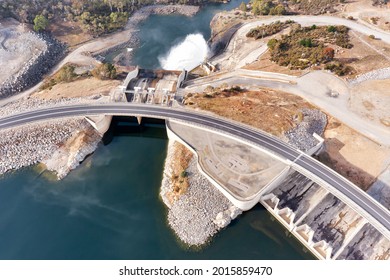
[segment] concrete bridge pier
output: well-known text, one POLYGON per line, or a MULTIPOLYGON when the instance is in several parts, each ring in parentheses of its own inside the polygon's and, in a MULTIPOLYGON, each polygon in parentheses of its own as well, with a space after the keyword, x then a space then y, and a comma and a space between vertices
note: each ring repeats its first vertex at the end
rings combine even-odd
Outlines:
POLYGON ((84 118, 98 131, 100 135, 104 135, 105 132, 107 132, 111 124, 112 119, 112 115, 98 115, 94 116, 89 116, 84 118))

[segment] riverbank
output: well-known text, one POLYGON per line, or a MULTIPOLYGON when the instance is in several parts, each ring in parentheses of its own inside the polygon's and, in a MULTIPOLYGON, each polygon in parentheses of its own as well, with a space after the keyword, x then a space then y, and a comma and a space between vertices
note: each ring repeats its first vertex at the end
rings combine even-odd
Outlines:
MULTIPOLYGON (((2 131, 0 142, 0 175, 12 170, 16 170, 20 168, 40 163, 44 163, 48 170, 56 172, 58 179, 62 179, 73 169, 77 167, 84 158, 95 150, 102 137, 85 119, 81 117, 74 118, 58 119, 48 122, 35 123, 9 129, 2 131)), ((88 98, 80 98, 53 100, 31 99, 14 102, 2 107, 0 115, 2 117, 37 108, 53 107, 63 105, 95 103, 106 102, 107 99, 98 99, 96 95, 88 98)))

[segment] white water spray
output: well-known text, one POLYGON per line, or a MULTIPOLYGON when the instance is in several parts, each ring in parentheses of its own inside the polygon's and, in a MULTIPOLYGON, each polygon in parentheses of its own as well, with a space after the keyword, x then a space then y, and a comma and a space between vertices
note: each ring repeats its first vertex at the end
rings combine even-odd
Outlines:
POLYGON ((165 56, 159 58, 160 63, 163 69, 168 70, 191 70, 195 67, 199 65, 207 57, 209 49, 208 48, 207 43, 201 34, 190 34, 180 43, 172 47, 169 51, 165 56))

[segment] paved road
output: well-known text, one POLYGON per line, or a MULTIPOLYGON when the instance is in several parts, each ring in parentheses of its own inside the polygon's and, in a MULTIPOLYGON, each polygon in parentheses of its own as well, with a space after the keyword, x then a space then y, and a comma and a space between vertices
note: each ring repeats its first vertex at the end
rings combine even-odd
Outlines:
POLYGON ((307 175, 322 185, 324 181, 330 190, 340 199, 354 209, 374 225, 383 234, 390 239, 390 212, 368 195, 353 184, 321 163, 291 146, 272 136, 244 125, 228 120, 192 111, 162 107, 126 103, 122 104, 112 103, 114 104, 87 105, 67 106, 43 109, 22 113, 0 119, 0 129, 4 129, 32 122, 50 120, 54 118, 80 116, 100 114, 115 115, 127 115, 131 116, 138 115, 169 119, 174 119, 218 130, 223 132, 256 144, 272 151, 282 157, 296 163, 303 170, 302 174, 307 175))

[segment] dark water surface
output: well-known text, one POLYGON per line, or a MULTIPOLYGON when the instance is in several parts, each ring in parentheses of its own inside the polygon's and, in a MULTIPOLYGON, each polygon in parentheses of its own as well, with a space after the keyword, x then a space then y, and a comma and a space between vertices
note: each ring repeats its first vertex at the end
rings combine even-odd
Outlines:
POLYGON ((36 167, 26 168, 6 175, 0 181, 0 259, 301 259, 312 258, 309 254, 304 253, 300 244, 291 237, 287 237, 284 228, 272 220, 265 209, 258 207, 242 215, 227 228, 218 234, 209 245, 198 251, 186 249, 177 239, 166 223, 166 210, 158 195, 162 177, 162 169, 166 155, 167 141, 164 128, 147 128, 144 132, 123 136, 115 136, 109 145, 100 145, 96 152, 85 160, 79 168, 72 172, 62 181, 52 181, 49 173, 39 174, 36 167))
MULTIPOLYGON (((259 206, 245 213, 220 233, 204 248, 196 251, 186 248, 177 239, 166 223, 166 209, 159 197, 163 166, 167 148, 166 130, 161 127, 152 127, 140 132, 116 135, 108 145, 101 144, 94 154, 86 159, 79 168, 73 171, 62 181, 53 180, 52 174, 45 172, 40 174, 37 167, 25 168, 0 177, 0 259, 310 259, 314 257, 303 251, 302 245, 292 237, 288 237, 285 230, 277 221, 273 221, 267 211, 259 206)), ((216 10, 230 9, 242 1, 233 1, 226 5, 211 5, 192 18, 177 16, 153 16, 146 20, 140 28, 150 32, 142 32, 141 42, 144 46, 136 52, 135 58, 142 67, 154 68, 159 66, 158 57, 166 53, 171 47, 191 33, 200 32, 207 38, 210 34, 209 23, 216 10), (164 34, 163 38, 155 35, 164 34)))

